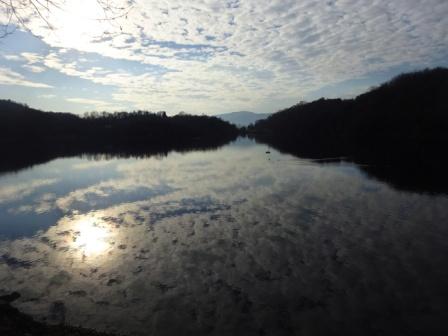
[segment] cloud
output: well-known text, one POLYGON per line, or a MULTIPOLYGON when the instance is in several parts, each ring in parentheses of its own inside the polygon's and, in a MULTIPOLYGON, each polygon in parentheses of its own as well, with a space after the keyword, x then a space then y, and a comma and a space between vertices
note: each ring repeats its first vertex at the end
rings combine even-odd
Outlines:
POLYGON ((70 12, 55 11, 50 18, 55 29, 51 31, 30 13, 30 29, 50 46, 56 49, 40 58, 32 55, 21 55, 31 61, 37 61, 64 74, 89 80, 96 84, 110 86, 109 91, 113 99, 129 103, 136 108, 145 108, 209 113, 234 109, 255 109, 300 100, 318 89, 377 72, 399 69, 406 66, 414 69, 448 63, 448 4, 445 0, 409 1, 359 0, 317 1, 275 0, 219 1, 207 0, 192 2, 173 0, 164 2, 136 0, 128 16, 112 21, 91 20, 93 15, 102 16, 92 1, 70 0, 65 3, 70 12), (137 74, 129 68, 86 69, 80 60, 66 60, 67 50, 81 53, 91 53, 117 60, 137 62, 141 65, 156 66, 170 70, 162 74, 141 69, 137 74))
POLYGON ((8 210, 8 212, 15 215, 23 213, 29 213, 42 214, 47 213, 55 209, 55 205, 56 195, 52 193, 47 193, 40 195, 34 200, 33 204, 21 205, 17 208, 12 208, 8 210))
POLYGON ((76 164, 72 166, 72 169, 79 170, 84 170, 96 168, 103 167, 110 165, 112 162, 113 161, 102 160, 100 161, 89 161, 76 164))
POLYGON ((21 58, 25 60, 28 64, 40 63, 42 62, 44 58, 42 55, 35 53, 28 52, 24 52, 22 53, 21 54, 21 58))
POLYGON ((58 181, 55 179, 36 179, 38 180, 33 180, 26 183, 22 183, 11 185, 2 185, 0 191, 0 204, 19 200, 34 193, 36 190, 42 187, 52 185, 58 181))
POLYGON ((56 98, 56 95, 52 94, 45 94, 37 96, 40 98, 47 99, 51 99, 56 98))
POLYGON ((46 71, 46 69, 43 65, 44 58, 43 56, 36 53, 24 52, 22 53, 21 54, 21 60, 25 61, 27 63, 21 67, 31 72, 36 73, 40 73, 46 71))
POLYGON ((7 68, 0 68, 0 84, 3 85, 10 85, 23 86, 35 88, 52 88, 52 86, 43 83, 39 83, 27 80, 24 76, 7 68))
POLYGON ((21 61, 22 59, 23 58, 18 55, 12 55, 6 54, 8 55, 2 55, 3 57, 4 58, 9 61, 21 61))
POLYGON ((35 65, 33 65, 27 64, 23 66, 23 68, 30 71, 34 73, 40 73, 45 71, 47 70, 43 67, 35 65))
POLYGON ((119 106, 112 103, 100 100, 95 99, 81 98, 67 98, 66 101, 72 103, 85 105, 88 108, 92 108, 92 107, 96 110, 118 110, 119 106))

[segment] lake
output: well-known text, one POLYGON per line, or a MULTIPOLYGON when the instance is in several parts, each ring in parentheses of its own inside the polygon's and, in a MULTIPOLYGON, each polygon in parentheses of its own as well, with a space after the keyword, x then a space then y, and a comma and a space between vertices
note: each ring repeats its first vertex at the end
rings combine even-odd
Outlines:
POLYGON ((22 295, 13 305, 38 320, 56 324, 60 323, 127 335, 367 335, 448 334, 448 196, 442 192, 408 191, 371 177, 355 164, 341 161, 314 161, 283 154, 270 147, 242 138, 219 149, 142 157, 121 157, 94 155, 57 159, 14 172, 5 172, 0 175, 0 295, 16 291, 22 295))

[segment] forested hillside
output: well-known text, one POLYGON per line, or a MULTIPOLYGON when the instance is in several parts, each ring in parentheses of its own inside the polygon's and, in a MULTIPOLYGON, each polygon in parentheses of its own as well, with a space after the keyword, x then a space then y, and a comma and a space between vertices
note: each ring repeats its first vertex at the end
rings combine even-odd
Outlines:
POLYGON ((401 75, 386 83, 354 99, 345 100, 339 99, 323 99, 309 103, 302 103, 274 114, 265 120, 261 120, 247 130, 258 139, 267 142, 277 147, 300 155, 314 157, 339 156, 347 156, 356 160, 396 162, 404 160, 414 161, 439 160, 448 144, 448 101, 446 94, 448 87, 448 69, 439 68, 401 75))

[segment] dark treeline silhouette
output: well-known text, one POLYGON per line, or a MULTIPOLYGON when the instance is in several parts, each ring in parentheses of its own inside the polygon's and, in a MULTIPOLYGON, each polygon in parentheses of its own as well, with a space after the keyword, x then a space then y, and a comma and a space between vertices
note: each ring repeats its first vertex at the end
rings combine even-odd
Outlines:
POLYGON ((3 100, 0 104, 0 138, 3 144, 11 144, 44 142, 53 141, 62 144, 79 144, 85 142, 90 146, 104 145, 123 146, 127 144, 153 147, 173 145, 185 145, 197 143, 216 142, 232 139, 237 135, 238 131, 236 127, 215 117, 186 115, 167 116, 164 112, 154 113, 143 111, 115 113, 91 113, 82 118, 68 113, 55 113, 43 112, 11 101, 3 100))
MULTIPOLYGON (((444 156, 448 143, 448 99, 444 96, 448 86, 448 69, 438 68, 398 76, 394 79, 353 99, 322 99, 309 103, 301 103, 276 113, 240 131, 281 151, 301 157, 318 158, 343 157, 347 160, 365 164, 360 167, 367 173, 400 189, 435 192, 448 192, 448 180, 444 156)), ((168 118, 164 112, 154 113, 140 111, 128 113, 90 113, 83 117, 67 113, 52 113, 44 112, 7 100, 0 100, 0 172, 14 171, 59 157, 105 154, 116 156, 138 156, 165 155, 172 150, 181 151, 215 149, 236 138, 238 131, 236 127, 217 118, 204 116, 179 115, 168 118)))
POLYGON ((300 156, 313 158, 343 156, 358 162, 394 164, 408 162, 433 163, 442 161, 448 142, 448 101, 446 94, 448 87, 448 69, 439 68, 402 75, 353 99, 322 99, 309 103, 301 103, 276 113, 264 120, 259 121, 253 126, 247 128, 247 132, 261 142, 265 142, 278 148, 300 156))
POLYGON ((107 154, 115 156, 134 156, 138 157, 158 155, 165 155, 171 151, 182 151, 215 149, 226 144, 237 137, 238 131, 237 127, 215 117, 203 116, 195 116, 183 114, 170 117, 163 112, 153 113, 144 111, 112 113, 89 113, 82 117, 67 113, 43 112, 9 100, 0 100, 0 172, 14 171, 60 157, 78 156, 84 154, 107 154))
POLYGON ((448 69, 439 68, 401 75, 392 80, 353 99, 322 99, 309 103, 300 103, 292 107, 278 112, 246 129, 248 135, 283 152, 297 156, 316 159, 327 158, 340 158, 360 164, 359 168, 371 177, 387 183, 400 190, 435 193, 448 193, 448 178, 445 154, 448 143, 448 100, 445 95, 448 88, 448 69))
POLYGON ((419 164, 411 165, 409 164, 405 166, 404 165, 393 165, 364 165, 360 166, 361 171, 362 171, 372 178, 386 183, 397 190, 411 192, 435 194, 448 194, 448 178, 446 165, 440 164, 419 164))

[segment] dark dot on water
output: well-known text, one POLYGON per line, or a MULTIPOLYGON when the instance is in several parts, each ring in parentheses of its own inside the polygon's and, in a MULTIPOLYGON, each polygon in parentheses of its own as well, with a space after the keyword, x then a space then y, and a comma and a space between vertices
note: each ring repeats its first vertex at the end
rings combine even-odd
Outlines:
POLYGON ((118 279, 109 279, 108 283, 107 281, 107 286, 110 286, 119 284, 122 282, 118 279))
POLYGON ((133 274, 138 274, 142 272, 143 271, 143 267, 142 266, 138 266, 133 272, 133 274))
POLYGON ((110 303, 107 301, 97 301, 96 304, 104 306, 108 306, 110 303))
POLYGON ((85 291, 81 290, 76 290, 78 291, 70 291, 69 294, 73 296, 79 297, 83 297, 87 296, 87 293, 85 291))

